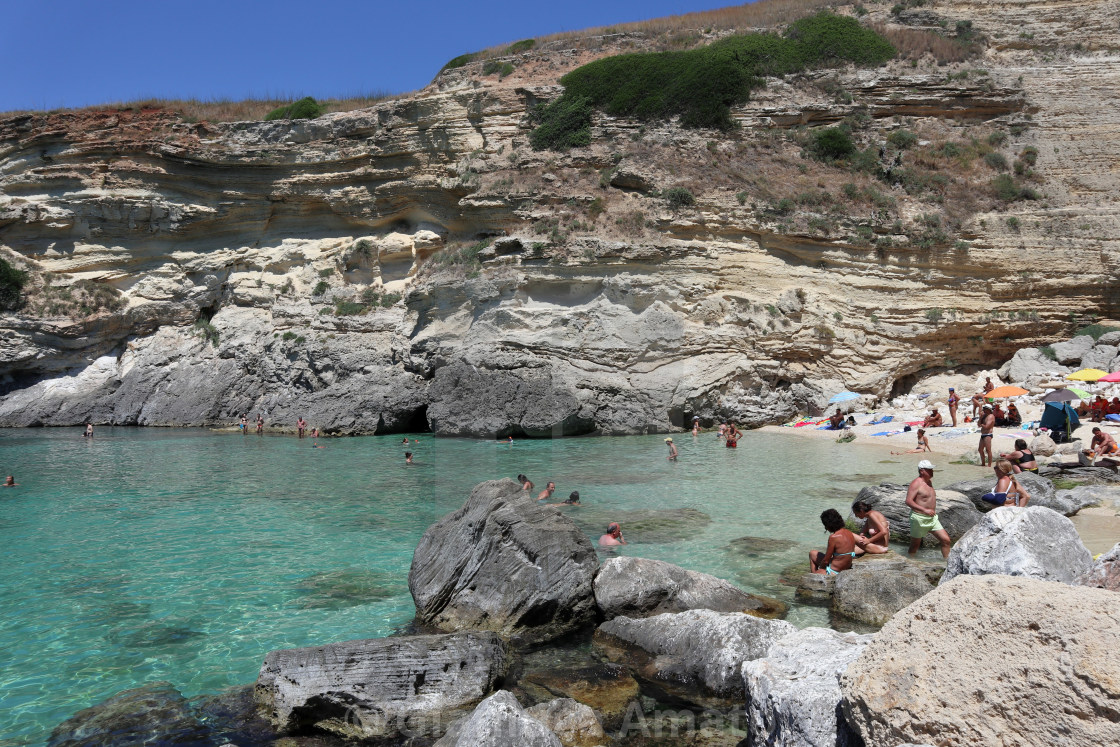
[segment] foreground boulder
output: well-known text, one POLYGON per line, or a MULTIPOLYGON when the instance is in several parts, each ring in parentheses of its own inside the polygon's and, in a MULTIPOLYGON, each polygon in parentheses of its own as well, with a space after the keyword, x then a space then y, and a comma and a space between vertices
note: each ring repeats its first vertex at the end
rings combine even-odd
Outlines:
POLYGON ((1120 745, 1120 660, 1114 655, 1120 644, 1120 602, 1113 592, 1008 576, 963 577, 941 586, 891 619, 841 678, 844 716, 870 747, 894 747, 901 742, 953 745, 1120 745))
POLYGON ((594 580, 595 601, 603 615, 607 620, 620 616, 639 618, 665 613, 674 613, 692 609, 709 609, 721 612, 742 612, 768 618, 783 616, 788 606, 777 600, 751 595, 723 580, 707 574, 691 571, 663 561, 630 557, 614 557, 603 564, 594 580))
MULTIPOLYGON (((884 515, 890 526, 892 540, 909 544, 910 540, 910 511, 905 502, 908 487, 889 483, 883 483, 878 486, 869 486, 862 489, 858 495, 858 500, 865 501, 884 515)), ((982 515, 967 496, 952 490, 939 488, 936 492, 939 521, 954 543, 981 520, 982 515)), ((937 540, 930 534, 923 539, 923 547, 939 547, 937 540)))
POLYGON ((1120 591, 1120 542, 1111 549, 1098 557, 1087 571, 1076 579, 1076 585, 1107 589, 1113 591, 1120 591))
POLYGON ((524 644, 548 641, 591 623, 596 615, 592 584, 598 565, 596 552, 584 533, 555 508, 537 504, 517 483, 509 479, 482 483, 475 488, 462 508, 440 520, 425 532, 416 549, 409 574, 409 585, 420 621, 444 630, 479 629, 497 631, 524 644))
POLYGON ((952 548, 940 583, 944 584, 959 575, 977 575, 998 574, 1025 577, 1070 583, 1089 570, 1092 558, 1069 519, 1048 508, 1029 506, 1025 508, 1001 507, 986 514, 981 522, 952 548))
POLYGON ((764 656, 777 639, 795 631, 794 626, 784 621, 764 619, 742 613, 722 613, 709 610, 691 610, 674 614, 663 614, 643 619, 617 617, 601 625, 595 635, 596 644, 614 661, 622 660, 635 664, 638 677, 702 706, 716 706, 729 699, 740 699, 743 695, 741 669, 743 662, 764 656))
POLYGON ((451 725, 444 736, 435 743, 435 747, 563 747, 559 738, 542 723, 526 713, 511 693, 502 689, 481 702, 471 715, 451 725))
MULTIPOLYGON (((997 507, 983 500, 981 496, 992 491, 996 481, 994 476, 958 482, 946 486, 945 490, 950 490, 967 496, 978 510, 985 513, 997 507)), ((1030 505, 1042 505, 1060 510, 1053 504, 1056 492, 1052 482, 1048 479, 1032 473, 1025 472, 1015 475, 1016 479, 1026 488, 1030 496, 1030 505)), ((939 500, 942 491, 938 490, 939 500)))
POLYGON ((742 670, 747 699, 748 743, 776 747, 856 747, 858 740, 838 713, 841 694, 839 679, 871 640, 873 636, 844 633, 822 628, 807 628, 790 634, 778 640, 765 657, 746 662, 742 670))
POLYGON ((527 714, 541 722, 559 738, 564 747, 593 747, 607 743, 608 740, 599 719, 590 707, 569 698, 558 698, 546 703, 541 703, 525 710, 527 714))
POLYGON ((353 641, 317 647, 273 651, 266 656, 256 684, 255 695, 270 722, 283 732, 298 732, 313 728, 354 739, 390 738, 402 733, 439 735, 442 727, 491 692, 507 671, 507 644, 494 632, 465 632, 445 635, 408 636, 353 641))
POLYGON ((182 747, 202 747, 210 745, 209 731, 195 715, 183 695, 168 682, 156 682, 143 687, 122 692, 89 708, 80 711, 54 729, 47 743, 49 747, 88 747, 92 745, 164 745, 182 747))
POLYGON ((935 585, 929 579, 926 571, 905 561, 858 564, 836 576, 832 597, 832 610, 843 617, 870 625, 883 625, 897 612, 932 590, 935 585))

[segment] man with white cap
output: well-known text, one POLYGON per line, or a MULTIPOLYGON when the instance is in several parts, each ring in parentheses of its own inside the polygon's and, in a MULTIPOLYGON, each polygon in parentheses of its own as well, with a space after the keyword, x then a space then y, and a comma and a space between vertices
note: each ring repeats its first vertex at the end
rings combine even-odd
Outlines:
POLYGON ((936 494, 931 482, 935 466, 928 460, 923 460, 918 463, 918 477, 912 481, 907 491, 906 504, 910 509, 910 535, 911 539, 908 555, 915 556, 926 534, 931 534, 939 541, 943 557, 947 558, 950 552, 951 539, 940 523, 936 511, 936 494))
POLYGON ((994 436, 993 431, 996 419, 991 404, 984 404, 979 421, 980 431, 980 438, 978 448, 981 461, 981 466, 993 467, 993 462, 992 441, 994 436))
POLYGON ((676 461, 678 457, 678 451, 671 437, 665 438, 665 442, 668 447, 669 451, 667 459, 672 461, 676 461))

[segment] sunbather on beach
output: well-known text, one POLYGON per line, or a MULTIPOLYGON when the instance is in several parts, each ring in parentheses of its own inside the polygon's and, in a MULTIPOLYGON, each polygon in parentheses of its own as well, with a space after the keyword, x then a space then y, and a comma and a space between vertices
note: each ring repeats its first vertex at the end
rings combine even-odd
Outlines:
POLYGON ((938 427, 942 426, 943 422, 943 419, 937 408, 933 408, 933 409, 923 422, 923 428, 938 427))
POLYGON ((859 519, 865 522, 863 530, 855 538, 858 553, 881 554, 889 551, 889 524, 883 514, 874 510, 866 501, 858 501, 852 505, 853 514, 859 519))
POLYGON ((839 408, 837 408, 834 414, 829 417, 830 429, 842 429, 844 422, 844 417, 839 408))
POLYGON ((1120 454, 1120 449, 1112 435, 1105 433, 1099 426, 1092 429, 1093 436, 1089 450, 1084 452, 1090 459, 1110 455, 1114 456, 1120 454))
POLYGON ((950 387, 947 401, 949 412, 953 427, 956 427, 958 423, 957 415, 957 411, 960 400, 960 398, 956 393, 954 388, 950 387))
POLYGON ((826 509, 821 515, 822 524, 830 533, 826 549, 823 553, 816 550, 810 552, 811 572, 817 574, 836 575, 840 572, 851 568, 853 558, 857 557, 855 535, 846 527, 843 519, 835 509, 826 509))
POLYGON ((917 439, 918 445, 916 448, 904 451, 891 451, 892 455, 900 455, 914 453, 931 452, 932 450, 928 441, 928 437, 925 435, 926 431, 922 428, 917 429, 917 439))

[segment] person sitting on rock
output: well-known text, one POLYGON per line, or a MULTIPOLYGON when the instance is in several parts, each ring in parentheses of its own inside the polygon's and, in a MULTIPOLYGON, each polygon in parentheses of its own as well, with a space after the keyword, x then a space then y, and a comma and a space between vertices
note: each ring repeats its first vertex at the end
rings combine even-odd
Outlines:
POLYGON ((997 477, 997 483, 993 491, 980 496, 983 500, 998 507, 1005 506, 1025 507, 1030 497, 1026 489, 1018 482, 1014 476, 1013 466, 1008 459, 1001 458, 994 463, 993 470, 997 477))
POLYGON ((608 526, 607 532, 599 538, 599 544, 602 548, 627 544, 622 535, 620 525, 615 522, 611 522, 608 526))
POLYGON ((1085 452, 1088 457, 1092 459, 1098 456, 1115 455, 1120 454, 1120 449, 1112 435, 1105 433, 1099 426, 1092 429, 1093 437, 1090 445, 1090 449, 1085 452))
POLYGON ((889 552, 889 540, 890 532, 889 523, 881 512, 875 511, 866 501, 856 501, 852 507, 853 514, 860 520, 865 522, 861 533, 855 536, 855 541, 857 548, 856 553, 880 554, 889 552))
POLYGON ((933 408, 933 409, 923 422, 923 428, 938 427, 943 426, 943 419, 937 408, 933 408))
POLYGON ((1012 463, 1015 472, 1027 472, 1038 473, 1038 464, 1034 454, 1028 447, 1027 442, 1023 439, 1017 439, 1015 442, 1015 451, 1008 453, 1000 453, 1000 459, 1006 459, 1012 463))
POLYGON ((810 551, 811 572, 815 574, 837 575, 841 572, 851 568, 852 560, 857 556, 855 535, 846 528, 844 520, 836 509, 826 509, 820 516, 823 525, 830 533, 826 549, 823 553, 816 550, 810 551))

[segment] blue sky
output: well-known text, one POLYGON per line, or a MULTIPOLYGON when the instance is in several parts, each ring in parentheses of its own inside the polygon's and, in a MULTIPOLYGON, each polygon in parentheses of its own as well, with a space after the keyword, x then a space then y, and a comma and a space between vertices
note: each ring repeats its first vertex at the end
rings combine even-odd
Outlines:
POLYGON ((4 29, 0 33, 0 111, 84 106, 149 97, 211 99, 303 95, 325 98, 378 91, 401 92, 425 86, 445 62, 458 54, 534 36, 733 5, 726 0, 561 0, 554 2, 475 0, 348 1, 342 0, 265 1, 231 0, 0 0, 4 29))

